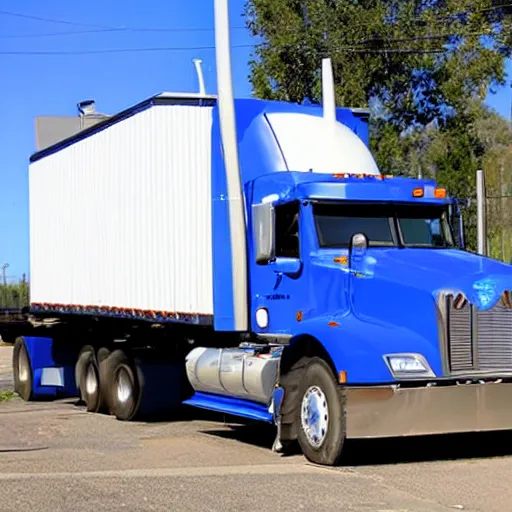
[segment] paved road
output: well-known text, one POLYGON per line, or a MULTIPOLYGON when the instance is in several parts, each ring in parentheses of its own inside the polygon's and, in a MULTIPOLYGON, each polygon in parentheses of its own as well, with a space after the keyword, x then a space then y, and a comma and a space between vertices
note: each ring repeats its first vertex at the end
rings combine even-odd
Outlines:
MULTIPOLYGON (((19 398, 0 404, 0 483, 2 490, 0 509, 4 512, 24 510, 51 511, 102 510, 109 511, 288 511, 309 510, 345 512, 445 512, 456 510, 487 512, 509 511, 512 500, 512 434, 440 437, 410 441, 351 442, 343 467, 334 469, 320 468, 307 464, 301 456, 281 457, 270 452, 274 432, 262 426, 234 426, 223 423, 223 417, 205 415, 192 410, 182 422, 124 423, 107 416, 89 414, 69 400, 55 403, 23 403, 19 398)), ((11 349, 0 347, 0 380, 4 362, 8 362, 11 349)))

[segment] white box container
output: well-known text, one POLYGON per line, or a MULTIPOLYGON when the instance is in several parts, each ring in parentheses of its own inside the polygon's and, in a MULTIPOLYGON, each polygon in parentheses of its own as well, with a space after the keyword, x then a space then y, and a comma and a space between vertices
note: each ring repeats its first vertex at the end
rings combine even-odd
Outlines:
POLYGON ((120 120, 112 119, 100 129, 71 143, 35 156, 29 167, 30 207, 30 260, 31 302, 49 309, 62 308, 85 312, 100 309, 106 313, 134 310, 145 316, 158 312, 173 317, 185 315, 212 317, 213 313, 211 188, 211 143, 212 107, 178 102, 163 104, 158 103, 140 111, 136 109, 120 120))

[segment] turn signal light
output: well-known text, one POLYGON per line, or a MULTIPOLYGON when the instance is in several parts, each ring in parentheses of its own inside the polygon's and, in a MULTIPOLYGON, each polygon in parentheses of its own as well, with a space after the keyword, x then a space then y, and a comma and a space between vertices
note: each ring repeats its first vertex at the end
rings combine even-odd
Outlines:
POLYGON ((446 198, 446 189, 442 188, 436 188, 434 191, 434 197, 437 198, 442 199, 446 198))
POLYGON ((413 197, 415 197, 419 198, 423 197, 424 193, 424 192, 423 188, 415 188, 413 191, 413 197))

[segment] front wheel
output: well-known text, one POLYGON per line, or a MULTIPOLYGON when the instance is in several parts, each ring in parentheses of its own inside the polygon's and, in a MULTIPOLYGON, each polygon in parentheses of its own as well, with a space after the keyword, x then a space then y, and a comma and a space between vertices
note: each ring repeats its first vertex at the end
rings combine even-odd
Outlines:
POLYGON ((315 357, 310 359, 304 370, 297 397, 298 401, 296 410, 297 416, 295 420, 297 427, 299 444, 306 458, 312 462, 318 464, 332 466, 339 462, 342 452, 346 435, 346 421, 344 397, 344 393, 337 385, 334 379, 333 373, 325 361, 320 358, 315 357))

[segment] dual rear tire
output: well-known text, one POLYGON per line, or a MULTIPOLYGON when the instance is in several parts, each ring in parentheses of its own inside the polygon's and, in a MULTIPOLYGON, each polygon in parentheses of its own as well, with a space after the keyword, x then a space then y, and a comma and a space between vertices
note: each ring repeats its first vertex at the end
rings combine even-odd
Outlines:
POLYGON ((118 349, 111 352, 107 349, 102 347, 96 353, 91 346, 87 346, 82 349, 77 362, 76 372, 81 398, 89 412, 107 412, 114 415, 120 420, 131 420, 135 418, 140 408, 141 397, 140 380, 137 376, 137 365, 128 358, 124 351, 118 349))

